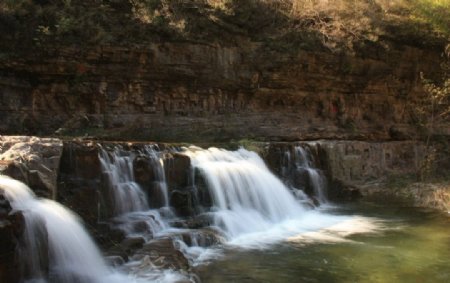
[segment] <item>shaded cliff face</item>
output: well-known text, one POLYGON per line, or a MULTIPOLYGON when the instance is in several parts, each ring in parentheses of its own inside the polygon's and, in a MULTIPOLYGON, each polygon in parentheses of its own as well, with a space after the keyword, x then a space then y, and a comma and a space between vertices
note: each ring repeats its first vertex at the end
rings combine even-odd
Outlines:
POLYGON ((6 61, 0 64, 0 128, 3 133, 57 134, 70 135, 89 135, 113 139, 129 139, 195 141, 224 141, 232 139, 252 138, 266 140, 341 139, 383 140, 412 138, 415 127, 410 115, 410 104, 421 91, 419 72, 436 75, 441 53, 405 46, 398 46, 387 52, 368 51, 363 55, 350 55, 308 51, 284 52, 273 51, 256 42, 242 42, 234 47, 187 43, 159 43, 137 48, 99 47, 81 53, 75 48, 49 48, 47 56, 6 61))

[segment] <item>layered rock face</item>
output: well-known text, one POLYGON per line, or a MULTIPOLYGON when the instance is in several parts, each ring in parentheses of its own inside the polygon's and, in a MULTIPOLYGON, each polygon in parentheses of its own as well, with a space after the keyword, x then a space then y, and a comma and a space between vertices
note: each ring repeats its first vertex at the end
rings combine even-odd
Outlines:
POLYGON ((60 159, 62 154, 63 146, 62 141, 58 139, 21 136, 0 136, 0 174, 8 175, 29 185, 35 192, 39 196, 49 198, 55 198, 57 191, 57 181, 60 159))
POLYGON ((423 161, 425 148, 422 143, 407 141, 385 142, 339 141, 316 141, 314 142, 290 143, 273 143, 267 148, 265 155, 269 166, 280 176, 286 175, 289 182, 295 187, 308 187, 308 178, 303 171, 295 170, 286 174, 286 170, 290 170, 295 161, 292 157, 287 159, 286 154, 292 155, 295 147, 301 146, 309 149, 311 158, 316 167, 322 171, 328 181, 328 196, 333 199, 348 199, 372 194, 371 189, 379 195, 386 195, 390 189, 386 187, 386 181, 391 177, 416 175, 423 161), (380 190, 373 185, 385 187, 380 190))
POLYGON ((74 48, 48 49, 46 56, 0 62, 0 130, 4 133, 60 134, 91 135, 100 137, 171 141, 226 141, 232 139, 253 138, 267 140, 343 139, 373 140, 410 139, 414 131, 408 105, 421 91, 419 73, 424 72, 429 77, 436 76, 440 59, 440 50, 424 50, 407 46, 391 46, 386 50, 368 50, 358 55, 303 51, 282 52, 271 50, 256 42, 243 42, 235 46, 227 46, 187 43, 162 43, 139 47, 122 48, 105 46, 81 52, 74 48))

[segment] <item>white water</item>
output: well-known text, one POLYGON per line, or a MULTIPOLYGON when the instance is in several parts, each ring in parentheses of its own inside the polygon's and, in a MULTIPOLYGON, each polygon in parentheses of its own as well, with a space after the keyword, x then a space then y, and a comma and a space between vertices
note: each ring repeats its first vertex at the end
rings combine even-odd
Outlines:
POLYGON ((312 159, 310 153, 301 146, 296 146, 294 149, 294 163, 297 169, 303 169, 307 171, 309 177, 310 183, 313 188, 315 196, 319 202, 319 203, 323 204, 327 203, 326 186, 326 182, 325 178, 318 169, 314 168, 312 159))
POLYGON ((100 148, 99 158, 101 163, 103 173, 106 175, 110 193, 113 199, 114 207, 114 215, 120 215, 128 212, 149 210, 149 208, 146 197, 139 185, 135 182, 132 163, 133 159, 133 156, 121 154, 119 149, 117 149, 113 152, 108 152, 102 148, 100 148))
MULTIPOLYGON (((194 147, 186 149, 185 154, 191 157, 192 165, 199 170, 206 181, 214 206, 211 210, 214 220, 214 224, 222 229, 227 238, 227 246, 243 248, 264 248, 271 244, 316 231, 321 231, 344 222, 348 223, 354 219, 350 216, 339 216, 328 214, 320 209, 310 210, 303 207, 301 203, 281 181, 271 173, 262 160, 256 153, 242 149, 233 152, 221 149, 213 148, 206 150, 194 147)), ((308 168, 310 160, 305 153, 299 150, 296 160, 298 166, 302 166, 308 168)), ((199 253, 199 261, 202 261, 201 257, 214 258, 212 254, 204 255, 212 252, 207 250, 204 254, 199 253)), ((321 232, 316 235, 324 235, 321 232)))
MULTIPOLYGON (((348 216, 333 216, 317 210, 309 210, 303 207, 285 185, 269 171, 264 162, 256 153, 241 149, 234 152, 213 148, 207 150, 191 147, 184 153, 191 157, 193 167, 197 168, 206 180, 214 206, 211 212, 214 218, 214 224, 224 231, 229 246, 236 246, 240 248, 264 248, 268 244, 286 240, 293 241, 302 241, 306 238, 320 238, 315 233, 344 222, 349 223, 352 218, 348 216)), ((29 211, 26 221, 36 222, 35 216, 45 221, 49 236, 50 248, 61 252, 51 252, 52 259, 51 263, 53 275, 58 283, 99 282, 173 282, 182 278, 178 273, 155 269, 150 261, 131 261, 124 266, 125 271, 140 279, 132 279, 120 274, 111 272, 106 266, 98 250, 78 222, 75 216, 60 205, 49 200, 37 201, 27 187, 20 183, 14 181, 11 198, 14 202, 13 208, 29 211), (54 224, 46 224, 49 220, 54 224), (65 231, 52 231, 59 229, 65 231)), ((141 231, 136 229, 135 223, 145 223, 150 231, 163 234, 171 231, 157 210, 149 210, 146 202, 140 202, 142 191, 134 180, 131 155, 122 156, 118 151, 111 154, 102 151, 101 155, 103 169, 108 176, 112 189, 127 191, 117 193, 116 199, 126 202, 131 201, 134 205, 117 204, 116 224, 130 236, 140 235, 141 231), (130 189, 130 183, 135 183, 138 190, 130 189)), ((218 250, 196 247, 192 240, 194 247, 183 247, 190 256, 195 257, 199 263, 217 257, 218 250)), ((156 169, 163 175, 157 179, 165 184, 164 168, 159 155, 154 155, 161 166, 156 169)), ((40 266, 40 255, 30 251, 31 265, 40 266)), ((38 237, 35 230, 28 231, 30 240, 38 237)), ((301 158, 296 158, 299 166, 305 166, 301 158)), ((42 277, 39 270, 35 274, 35 279, 42 277)), ((28 248, 33 249, 31 241, 28 248)), ((39 225, 26 225, 32 227, 39 225)))
POLYGON ((155 146, 150 145, 144 147, 144 154, 150 158, 152 166, 154 177, 155 175, 155 182, 157 182, 159 191, 162 196, 162 207, 169 207, 169 200, 168 191, 165 173, 163 160, 160 155, 161 155, 160 151, 155 150, 155 146))
POLYGON ((214 205, 214 223, 224 230, 231 239, 243 234, 269 230, 274 224, 287 219, 298 217, 305 211, 279 179, 268 170, 263 161, 256 153, 241 149, 234 152, 213 148, 206 150, 191 148, 185 153, 190 156, 194 167, 198 168, 206 180, 214 205))
POLYGON ((50 273, 60 283, 75 282, 80 279, 84 282, 98 282, 109 275, 109 271, 104 262, 98 249, 79 223, 79 219, 72 213, 56 202, 48 200, 38 200, 29 189, 26 185, 12 179, 6 177, 0 176, 0 188, 4 190, 7 198, 10 202, 14 210, 19 210, 23 211, 25 219, 25 246, 20 255, 29 260, 32 264, 31 274, 35 280, 43 279, 43 271, 39 269, 39 263, 42 259, 38 249, 35 244, 42 235, 42 224, 45 225, 46 232, 48 239, 48 245, 50 273))
POLYGON ((137 263, 130 262, 130 266, 135 264, 134 268, 128 269, 129 275, 122 274, 109 268, 106 264, 99 250, 82 226, 78 217, 70 211, 56 202, 45 199, 37 199, 31 190, 24 184, 11 178, 0 175, 0 189, 4 191, 6 197, 15 211, 22 211, 25 219, 24 244, 20 246, 19 259, 22 264, 22 270, 27 268, 27 277, 21 281, 32 283, 139 283, 162 282, 174 282, 187 278, 170 270, 157 270, 153 268, 145 268, 137 263), (49 268, 48 279, 45 271, 40 269, 41 264, 44 260, 37 243, 41 240, 49 243, 44 252, 48 256, 49 268))

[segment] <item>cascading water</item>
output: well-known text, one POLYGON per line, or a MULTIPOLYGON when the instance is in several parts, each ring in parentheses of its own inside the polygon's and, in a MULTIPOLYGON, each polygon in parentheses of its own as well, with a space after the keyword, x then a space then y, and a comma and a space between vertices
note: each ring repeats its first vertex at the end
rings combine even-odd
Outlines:
POLYGON ((104 262, 99 251, 91 239, 81 226, 77 217, 58 203, 48 200, 38 200, 26 185, 4 176, 0 176, 0 187, 5 193, 6 198, 10 201, 12 208, 23 212, 25 222, 24 243, 19 252, 19 257, 23 259, 21 268, 28 278, 22 278, 36 282, 46 282, 46 271, 42 269, 48 256, 49 276, 51 282, 69 283, 82 282, 100 282, 109 275, 109 271, 104 262), (43 251, 39 246, 43 242, 47 242, 48 248, 43 251))
MULTIPOLYGON (((150 209, 146 195, 135 180, 133 162, 138 154, 130 151, 126 151, 116 148, 110 152, 100 147, 99 156, 103 172, 106 176, 109 193, 112 197, 114 206, 114 213, 115 217, 112 222, 115 227, 125 232, 128 237, 133 237, 138 235, 148 239, 152 238, 154 234, 162 231, 167 228, 167 224, 162 218, 159 211, 155 209, 150 209)), ((168 196, 163 164, 158 152, 152 145, 144 146, 144 151, 139 153, 150 161, 153 172, 157 184, 157 188, 162 196, 162 205, 165 214, 170 215, 171 211, 167 208, 168 204, 168 196)))
POLYGON ((119 149, 115 149, 113 152, 109 152, 100 147, 99 156, 103 172, 106 176, 110 193, 112 197, 114 206, 113 208, 115 216, 130 212, 148 210, 149 208, 146 197, 144 193, 134 179, 133 169, 132 164, 133 156, 130 156, 131 152, 126 155, 122 155, 119 149))
POLYGON ((257 154, 243 149, 234 152, 213 148, 206 150, 191 148, 185 152, 192 159, 192 165, 198 169, 206 180, 213 201, 214 223, 220 227, 232 238, 242 234, 266 230, 272 227, 274 223, 278 223, 284 220, 297 217, 302 214, 305 210, 295 199, 282 182, 271 173, 257 154))
POLYGON ((161 152, 153 145, 148 145, 144 147, 144 154, 149 158, 152 165, 153 173, 155 177, 155 182, 160 195, 162 196, 162 207, 169 207, 169 200, 168 191, 165 173, 163 160, 161 157, 161 152))
MULTIPOLYGON (((300 195, 295 197, 293 192, 286 187, 266 166, 264 162, 256 153, 242 149, 233 152, 221 149, 213 148, 206 150, 195 147, 190 147, 183 152, 190 157, 194 168, 200 172, 206 182, 212 201, 212 206, 206 214, 211 215, 215 226, 219 228, 227 239, 226 244, 243 248, 264 248, 268 245, 317 231, 327 231, 326 228, 345 221, 353 221, 351 217, 327 214, 322 210, 315 210, 303 205, 307 200, 300 195)), ((306 153, 298 148, 295 158, 297 165, 313 169, 306 153)), ((322 235, 321 232, 314 235, 322 235)))
POLYGON ((0 189, 4 194, 14 211, 19 211, 24 215, 25 228, 17 256, 21 265, 21 282, 30 283, 137 283, 164 282, 176 282, 186 279, 183 275, 166 270, 160 270, 148 267, 143 274, 131 276, 114 271, 107 266, 99 250, 82 226, 78 217, 70 211, 56 202, 45 199, 37 199, 31 190, 24 184, 5 176, 0 175, 0 189))
POLYGON ((314 191, 314 195, 321 204, 327 203, 326 188, 326 180, 322 173, 318 169, 313 167, 313 160, 309 151, 310 150, 306 150, 301 146, 295 146, 294 151, 294 162, 297 169, 302 169, 306 170, 309 176, 310 183, 314 191))

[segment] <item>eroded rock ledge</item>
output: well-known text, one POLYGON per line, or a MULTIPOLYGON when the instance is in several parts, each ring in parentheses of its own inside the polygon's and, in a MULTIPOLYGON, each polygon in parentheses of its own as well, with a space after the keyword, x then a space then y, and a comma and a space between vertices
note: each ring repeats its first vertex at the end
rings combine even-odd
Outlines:
MULTIPOLYGON (((443 210, 448 209, 448 186, 428 184, 404 184, 403 189, 389 184, 393 178, 416 175, 424 156, 424 145, 411 141, 383 142, 339 141, 329 141, 321 140, 312 142, 266 143, 258 144, 260 152, 273 172, 283 178, 288 178, 291 185, 305 187, 301 176, 294 175, 283 176, 282 171, 286 164, 285 153, 298 145, 307 145, 312 151, 318 167, 325 173, 329 183, 328 194, 331 199, 351 199, 359 196, 375 199, 388 199, 393 196, 410 200, 414 205, 432 207, 443 210)), ((99 156, 100 148, 113 149, 119 146, 123 151, 142 152, 145 146, 154 143, 134 142, 123 142, 63 141, 58 139, 17 136, 0 136, 0 166, 1 172, 26 183, 40 196, 56 199, 77 212, 89 223, 95 224, 102 217, 109 217, 108 205, 102 194, 105 186, 99 156)), ((164 152, 163 157, 166 180, 168 186, 171 204, 180 215, 190 215, 194 213, 192 193, 193 184, 189 158, 177 152, 176 146, 165 144, 158 144, 158 150, 164 152)), ((138 153, 133 161, 136 180, 150 198, 157 202, 161 197, 158 193, 159 184, 151 161, 138 153)), ((207 194, 203 194, 202 201, 208 202, 207 194)))
MULTIPOLYGON (((147 46, 127 47, 101 46, 81 52, 76 48, 48 48, 47 54, 38 58, 11 59, 0 62, 0 131, 9 134, 34 134, 89 135, 105 139, 122 139, 168 141, 224 141, 248 138, 271 141, 288 141, 326 139, 363 140, 370 141, 411 139, 415 132, 414 122, 408 107, 422 91, 419 72, 426 74, 427 78, 440 77, 438 66, 441 59, 439 50, 427 50, 409 46, 392 46, 380 53, 375 51, 357 55, 307 51, 283 52, 265 49, 259 42, 243 42, 237 47, 184 42, 180 43, 154 43, 147 46)), ((449 134, 446 127, 441 134, 449 134)))
POLYGON ((23 136, 0 136, 0 174, 8 175, 29 185, 35 192, 39 196, 55 199, 57 192, 57 180, 60 160, 63 148, 63 144, 62 140, 51 138, 43 138, 23 136))

